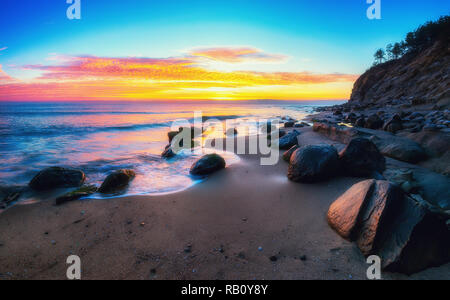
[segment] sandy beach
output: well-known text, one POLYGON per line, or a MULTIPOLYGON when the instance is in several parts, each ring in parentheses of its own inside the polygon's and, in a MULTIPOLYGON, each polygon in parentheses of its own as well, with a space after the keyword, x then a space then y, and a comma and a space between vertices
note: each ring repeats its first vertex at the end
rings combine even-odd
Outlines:
MULTIPOLYGON (((240 155, 241 161, 211 176, 207 180, 184 191, 168 195, 119 198, 104 200, 85 200, 72 202, 61 206, 55 206, 53 199, 25 205, 17 205, 0 214, 0 279, 66 279, 66 258, 73 253, 81 258, 82 270, 82 279, 250 279, 366 279, 367 264, 356 246, 337 235, 327 224, 326 213, 331 203, 351 186, 362 179, 342 177, 318 184, 300 184, 288 181, 286 174, 288 165, 280 159, 279 163, 273 166, 260 166, 258 155, 240 155)), ((383 279, 449 279, 450 264, 436 268, 432 268, 409 277, 399 274, 383 273, 383 279)))

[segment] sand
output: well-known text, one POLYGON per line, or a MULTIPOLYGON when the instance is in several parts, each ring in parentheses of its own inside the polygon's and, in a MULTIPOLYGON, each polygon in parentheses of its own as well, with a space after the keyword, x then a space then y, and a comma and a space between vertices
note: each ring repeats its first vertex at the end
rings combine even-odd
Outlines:
MULTIPOLYGON (((240 155, 241 161, 211 176, 207 180, 184 191, 169 195, 129 197, 104 200, 89 200, 77 201, 60 206, 54 206, 54 198, 28 205, 17 205, 0 214, 0 279, 66 279, 66 258, 73 254, 80 256, 82 267, 82 279, 258 279, 366 279, 367 264, 355 245, 342 239, 327 225, 326 216, 329 205, 353 184, 361 180, 356 178, 338 178, 325 183, 308 185, 289 182, 286 175, 288 165, 282 161, 273 166, 260 166, 258 155, 240 155)), ((400 274, 382 273, 383 279, 450 279, 450 264, 437 268, 433 268, 409 277, 400 274)))

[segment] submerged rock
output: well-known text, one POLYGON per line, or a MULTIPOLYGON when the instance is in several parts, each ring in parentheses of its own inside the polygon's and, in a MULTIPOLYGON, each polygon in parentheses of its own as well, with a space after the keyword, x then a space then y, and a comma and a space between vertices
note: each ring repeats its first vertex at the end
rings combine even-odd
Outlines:
POLYGON ((217 171, 225 168, 226 167, 226 163, 224 159, 224 158, 219 155, 214 153, 215 154, 209 154, 204 156, 195 162, 192 166, 190 170, 190 174, 196 176, 201 176, 208 175, 217 171))
POLYGON ((289 149, 289 150, 284 153, 282 157, 284 161, 289 162, 290 162, 291 157, 294 152, 298 149, 299 149, 299 146, 298 145, 294 145, 294 146, 289 149))
POLYGON ((308 146, 298 149, 292 154, 288 171, 288 178, 293 181, 297 182, 312 183, 326 180, 337 174, 339 166, 339 159, 337 151, 333 146, 327 145, 311 145, 313 146, 308 146))
POLYGON ((85 175, 82 171, 78 170, 59 167, 51 167, 41 171, 30 181, 29 185, 32 189, 36 190, 41 191, 59 188, 72 187, 76 187, 80 186, 84 183, 85 179, 85 175))
POLYGON ((278 141, 279 147, 279 149, 283 149, 285 150, 289 149, 294 146, 298 144, 298 137, 300 134, 300 132, 294 130, 279 138, 279 143, 278 141))
POLYGON ((356 177, 365 177, 372 176, 374 172, 382 174, 386 168, 386 164, 384 156, 380 152, 374 143, 367 139, 363 138, 356 138, 351 140, 344 150, 342 150, 339 156, 344 174, 356 177))
POLYGON ((96 193, 98 189, 95 185, 85 185, 74 191, 65 194, 65 195, 61 196, 56 199, 56 205, 61 205, 68 202, 77 200, 90 195, 96 193))
POLYGON ((398 187, 386 181, 366 180, 353 186, 333 203, 330 207, 327 217, 330 226, 340 235, 346 239, 356 242, 360 250, 365 256, 374 255, 380 256, 383 268, 391 271, 409 274, 415 273, 430 267, 438 266, 450 261, 450 232, 446 226, 446 220, 408 196, 398 187))
POLYGON ((101 193, 113 193, 121 190, 127 187, 129 183, 133 180, 136 175, 136 173, 132 170, 122 169, 124 170, 118 170, 107 176, 98 191, 101 193))

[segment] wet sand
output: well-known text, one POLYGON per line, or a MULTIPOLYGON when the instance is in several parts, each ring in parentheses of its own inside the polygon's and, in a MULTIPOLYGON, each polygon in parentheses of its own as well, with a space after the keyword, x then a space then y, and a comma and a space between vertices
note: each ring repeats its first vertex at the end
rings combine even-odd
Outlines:
MULTIPOLYGON (((132 197, 103 200, 86 200, 73 202, 62 206, 53 206, 53 199, 33 204, 15 206, 0 214, 0 279, 66 279, 66 258, 73 253, 81 257, 83 279, 304 279, 366 279, 367 264, 355 245, 344 240, 331 230, 326 221, 326 213, 330 204, 353 184, 361 180, 356 178, 338 178, 325 183, 308 185, 289 182, 286 176, 288 164, 282 161, 273 166, 260 166, 259 156, 241 155, 241 161, 213 175, 205 181, 185 191, 169 195, 132 197)), ((437 268, 429 269, 409 277, 398 274, 383 273, 384 279, 450 279, 450 264, 437 268)))

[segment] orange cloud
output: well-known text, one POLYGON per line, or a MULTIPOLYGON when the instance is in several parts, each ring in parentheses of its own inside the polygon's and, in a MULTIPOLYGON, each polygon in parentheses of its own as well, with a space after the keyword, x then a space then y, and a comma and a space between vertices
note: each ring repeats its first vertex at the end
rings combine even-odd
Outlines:
MULTIPOLYGON (((55 65, 26 65, 21 67, 26 70, 37 70, 42 72, 40 77, 27 81, 14 81, 8 80, 4 82, 0 81, 0 100, 34 100, 133 99, 268 99, 323 99, 325 94, 327 98, 341 99, 349 96, 352 84, 356 79, 357 75, 345 74, 316 74, 308 72, 265 72, 243 71, 226 72, 206 69, 200 65, 195 57, 169 58, 115 58, 88 56, 67 57, 57 57, 61 62, 55 65)), ((242 50, 241 54, 225 54, 220 58, 245 56, 251 54, 242 50)), ((0 68, 0 78, 7 76, 0 68)))
POLYGON ((275 54, 271 54, 265 53, 258 49, 247 47, 236 48, 232 47, 215 47, 211 48, 205 48, 195 49, 189 52, 190 56, 204 58, 211 60, 224 62, 231 63, 238 63, 251 61, 268 62, 277 62, 285 60, 287 57, 283 55, 275 54))

